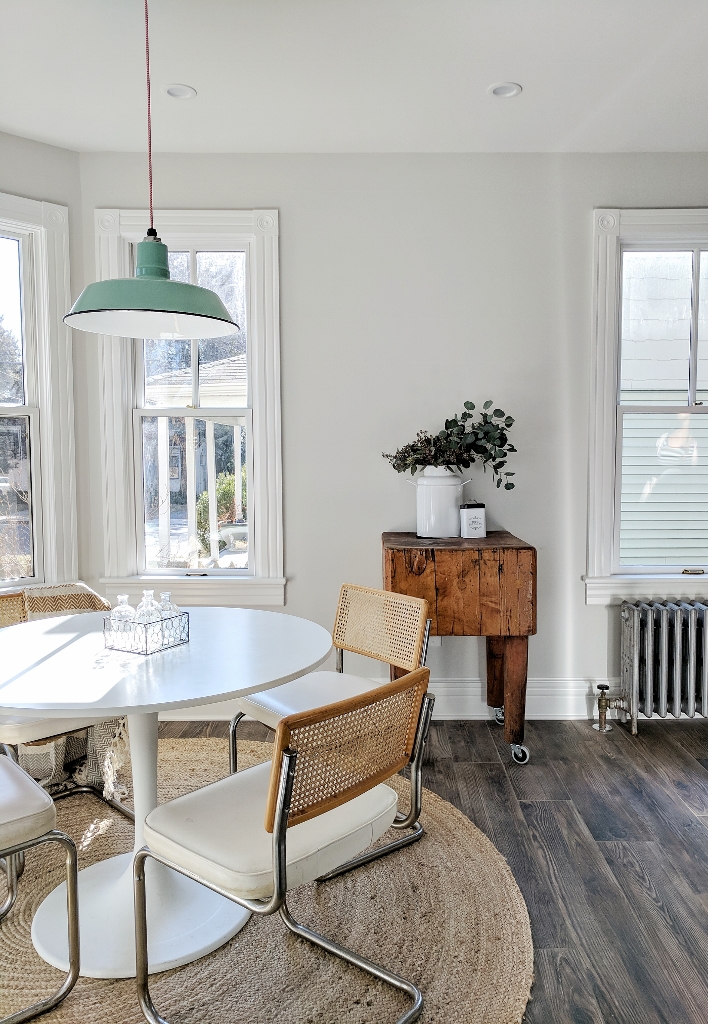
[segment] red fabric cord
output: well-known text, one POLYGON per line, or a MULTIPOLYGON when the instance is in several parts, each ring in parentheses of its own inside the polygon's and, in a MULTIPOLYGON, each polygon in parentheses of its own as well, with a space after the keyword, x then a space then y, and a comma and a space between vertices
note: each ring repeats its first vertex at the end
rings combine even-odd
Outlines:
POLYGON ((153 185, 152 162, 151 114, 151 96, 150 73, 149 50, 149 31, 148 0, 144 0, 145 38, 146 89, 147 93, 147 121, 148 155, 149 197, 150 228, 154 230, 153 215, 153 185))

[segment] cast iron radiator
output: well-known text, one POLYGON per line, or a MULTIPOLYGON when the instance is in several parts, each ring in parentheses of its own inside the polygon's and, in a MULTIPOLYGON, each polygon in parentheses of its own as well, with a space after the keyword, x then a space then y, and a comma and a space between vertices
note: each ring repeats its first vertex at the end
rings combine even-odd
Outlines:
POLYGON ((623 602, 621 614, 621 694, 620 709, 631 724, 631 732, 636 735, 638 714, 652 717, 708 715, 708 605, 695 601, 686 602, 680 601, 623 602))

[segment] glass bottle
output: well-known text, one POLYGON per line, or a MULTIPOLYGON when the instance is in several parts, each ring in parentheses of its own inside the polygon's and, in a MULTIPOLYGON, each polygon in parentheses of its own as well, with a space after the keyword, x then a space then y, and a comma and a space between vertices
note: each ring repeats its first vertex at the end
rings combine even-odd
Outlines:
POLYGON ((159 607, 162 618, 174 617, 179 614, 180 610, 175 604, 171 602, 171 592, 161 592, 159 607))
POLYGON ((159 621, 162 616, 159 606, 154 599, 154 590, 143 590, 143 597, 136 610, 135 617, 135 621, 144 623, 148 622, 159 621))
POLYGON ((129 595, 118 595, 118 603, 111 612, 110 617, 112 626, 118 629, 126 629, 135 619, 136 614, 135 609, 128 604, 129 595))

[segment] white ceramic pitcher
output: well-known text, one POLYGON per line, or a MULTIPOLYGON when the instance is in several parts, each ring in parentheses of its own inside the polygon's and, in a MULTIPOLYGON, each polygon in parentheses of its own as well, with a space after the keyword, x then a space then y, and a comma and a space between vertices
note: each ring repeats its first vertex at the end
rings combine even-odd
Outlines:
POLYGON ((422 537, 444 538, 460 536, 460 515, 459 511, 460 493, 466 481, 462 481, 458 475, 444 467, 427 466, 415 479, 408 481, 417 487, 417 536, 422 537))

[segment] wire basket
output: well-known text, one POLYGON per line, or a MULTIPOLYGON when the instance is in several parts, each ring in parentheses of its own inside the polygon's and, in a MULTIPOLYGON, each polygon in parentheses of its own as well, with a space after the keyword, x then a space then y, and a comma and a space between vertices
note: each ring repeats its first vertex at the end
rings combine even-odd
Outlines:
POLYGON ((113 622, 110 615, 104 616, 104 643, 106 648, 119 651, 146 655, 155 653, 189 642, 189 612, 181 612, 176 615, 149 622, 113 622))

